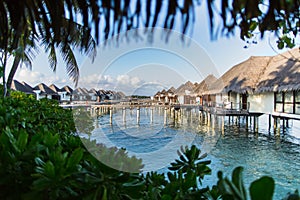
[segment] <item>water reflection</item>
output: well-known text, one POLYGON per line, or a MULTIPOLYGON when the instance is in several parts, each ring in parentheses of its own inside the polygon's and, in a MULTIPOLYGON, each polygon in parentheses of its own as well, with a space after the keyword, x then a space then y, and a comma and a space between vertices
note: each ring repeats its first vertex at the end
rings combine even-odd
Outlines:
POLYGON ((182 145, 188 145, 195 144, 199 146, 203 152, 209 152, 209 157, 212 161, 211 167, 214 173, 205 179, 205 183, 208 185, 216 184, 217 178, 216 174, 218 170, 222 170, 224 174, 230 176, 233 169, 238 166, 244 166, 245 185, 249 186, 250 182, 264 175, 270 175, 275 179, 276 185, 276 193, 274 199, 280 199, 300 186, 300 147, 299 122, 290 121, 289 128, 282 130, 279 136, 274 136, 273 131, 269 129, 268 116, 262 116, 259 120, 259 133, 253 133, 251 127, 251 121, 249 121, 249 127, 245 126, 246 120, 241 118, 237 124, 235 119, 231 118, 230 123, 227 117, 223 123, 221 118, 210 121, 209 127, 206 121, 201 118, 198 111, 193 110, 175 113, 161 109, 154 109, 152 113, 148 108, 144 109, 141 108, 139 123, 136 122, 137 112, 135 109, 125 111, 117 110, 114 114, 112 125, 109 121, 109 116, 105 115, 97 119, 98 127, 94 131, 90 139, 95 139, 99 142, 108 143, 105 145, 112 146, 123 147, 127 149, 131 155, 143 158, 146 167, 145 171, 154 169, 161 171, 166 171, 167 165, 177 157, 176 151, 182 145))

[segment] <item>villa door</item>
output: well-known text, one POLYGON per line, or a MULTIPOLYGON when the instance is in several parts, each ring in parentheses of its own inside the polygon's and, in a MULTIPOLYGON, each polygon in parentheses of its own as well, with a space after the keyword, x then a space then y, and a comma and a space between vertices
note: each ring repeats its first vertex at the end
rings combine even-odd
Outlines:
POLYGON ((247 110, 247 94, 242 94, 242 99, 241 97, 242 101, 242 109, 247 110))

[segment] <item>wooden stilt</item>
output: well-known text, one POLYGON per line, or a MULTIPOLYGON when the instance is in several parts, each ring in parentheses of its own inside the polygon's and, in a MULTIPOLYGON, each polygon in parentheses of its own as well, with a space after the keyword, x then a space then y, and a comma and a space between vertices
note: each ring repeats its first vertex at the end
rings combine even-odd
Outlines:
POLYGON ((274 117, 274 135, 280 135, 280 119, 278 117, 274 117))
POLYGON ((268 127, 268 131, 270 134, 271 126, 271 114, 269 114, 268 127))
POLYGON ((150 110, 150 122, 153 123, 153 107, 151 107, 150 110))
POLYGON ((138 106, 136 111, 137 113, 137 124, 141 123, 140 122, 140 108, 138 106))
POLYGON ((215 116, 213 115, 211 115, 211 123, 213 130, 215 127, 215 116))
POLYGON ((255 125, 256 123, 255 128, 255 132, 258 132, 259 128, 259 119, 257 115, 255 118, 255 125))
POLYGON ((109 108, 110 118, 110 124, 112 124, 113 116, 113 111, 111 107, 109 108))
POLYGON ((248 116, 245 116, 245 121, 246 119, 245 126, 247 133, 249 129, 248 119, 248 116))
POLYGON ((223 131, 225 128, 225 116, 222 116, 221 119, 221 130, 223 131))
POLYGON ((123 123, 126 123, 126 109, 127 108, 123 107, 123 123))
POLYGON ((164 115, 164 125, 168 124, 167 123, 167 108, 165 106, 164 115))

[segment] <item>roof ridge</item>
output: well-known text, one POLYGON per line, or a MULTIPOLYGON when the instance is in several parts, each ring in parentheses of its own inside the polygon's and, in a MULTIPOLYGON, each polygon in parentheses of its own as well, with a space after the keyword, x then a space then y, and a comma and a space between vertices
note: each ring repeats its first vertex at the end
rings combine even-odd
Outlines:
POLYGON ((269 58, 269 59, 266 65, 260 72, 258 75, 258 77, 256 83, 254 85, 256 89, 257 87, 261 81, 262 76, 266 73, 266 70, 269 66, 271 62, 274 58, 276 56, 264 56, 268 58, 269 58))

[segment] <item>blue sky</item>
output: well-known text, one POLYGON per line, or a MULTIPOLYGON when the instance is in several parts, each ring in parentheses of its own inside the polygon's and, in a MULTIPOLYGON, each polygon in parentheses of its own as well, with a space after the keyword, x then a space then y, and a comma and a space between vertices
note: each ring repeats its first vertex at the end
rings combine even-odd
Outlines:
MULTIPOLYGON (((218 77, 235 65, 247 59, 251 56, 266 56, 275 55, 276 53, 271 46, 276 47, 275 39, 271 34, 267 34, 264 39, 258 38, 258 44, 252 44, 247 48, 243 47, 248 44, 239 38, 237 32, 236 36, 230 38, 224 37, 220 37, 216 40, 212 41, 209 34, 209 28, 205 5, 202 5, 196 9, 197 16, 192 35, 185 44, 178 38, 180 34, 176 32, 172 33, 169 43, 165 43, 160 37, 165 33, 160 29, 158 29, 153 43, 149 44, 146 37, 142 41, 136 42, 131 37, 131 42, 127 43, 125 39, 117 45, 113 42, 106 46, 99 46, 97 56, 93 64, 89 58, 77 54, 80 65, 80 76, 79 87, 102 89, 120 90, 129 95, 136 93, 143 95, 150 95, 163 88, 176 87, 189 80, 193 82, 199 82, 211 73, 218 77)), ((40 53, 33 61, 32 71, 25 68, 19 69, 16 74, 15 79, 26 82, 33 86, 41 82, 48 84, 54 83, 60 87, 67 85, 74 87, 73 83, 69 80, 65 71, 64 64, 60 59, 56 73, 51 72, 46 54, 40 53)))

